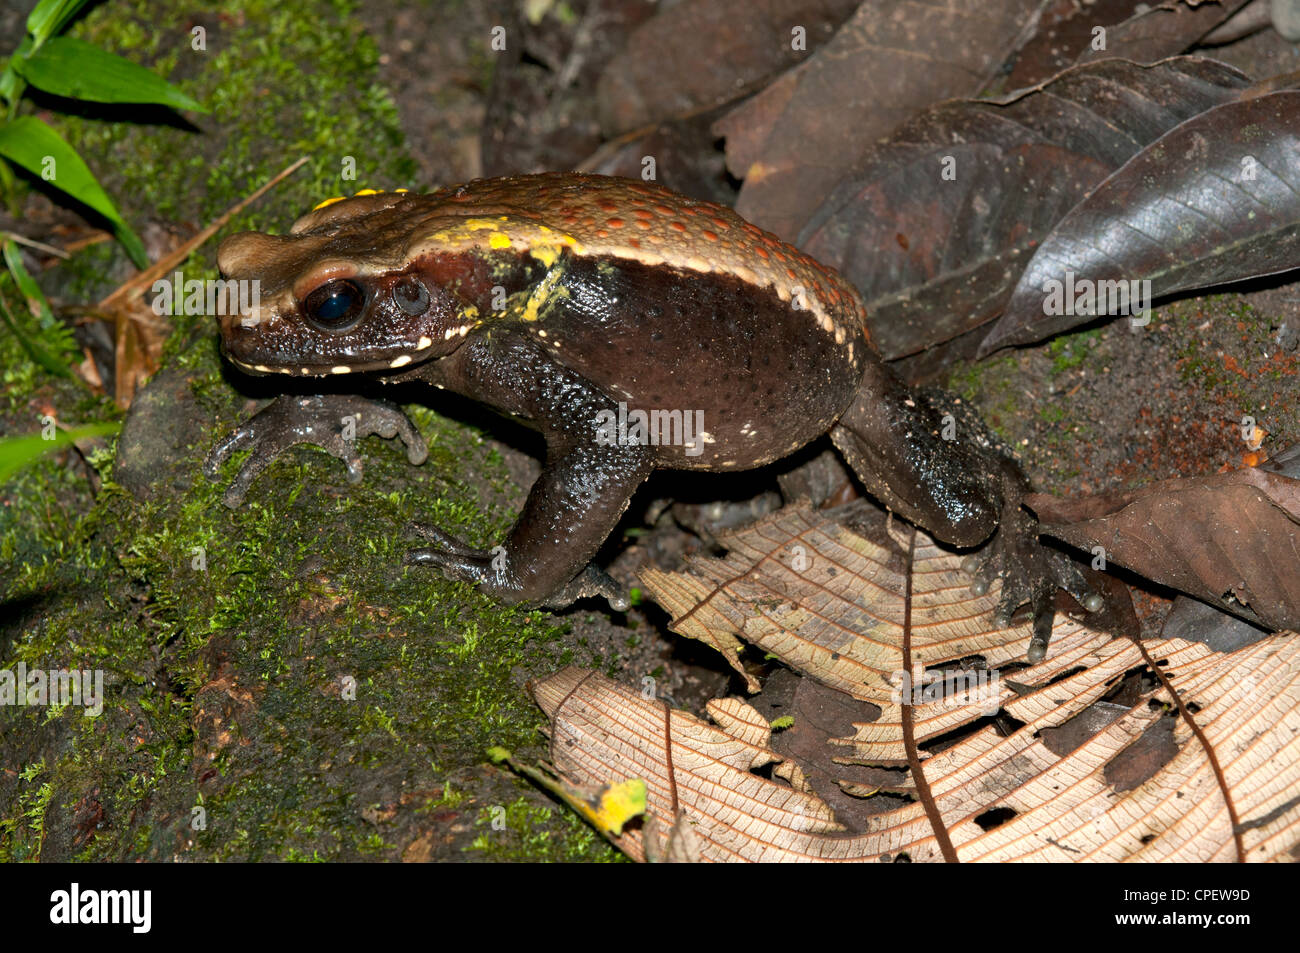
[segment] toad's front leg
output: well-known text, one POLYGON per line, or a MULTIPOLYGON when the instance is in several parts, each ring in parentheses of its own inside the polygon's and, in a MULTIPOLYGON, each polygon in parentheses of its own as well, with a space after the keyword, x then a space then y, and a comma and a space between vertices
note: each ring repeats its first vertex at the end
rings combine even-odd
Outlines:
POLYGON ((492 340, 475 342, 429 371, 433 382, 511 414, 537 422, 548 444, 544 470, 532 487, 522 511, 503 544, 493 549, 472 548, 439 528, 416 527, 430 545, 410 551, 407 563, 437 567, 450 577, 469 582, 505 602, 561 608, 585 596, 604 595, 615 610, 627 609, 628 598, 604 572, 589 564, 626 509, 633 494, 655 467, 654 447, 641 444, 613 444, 601 438, 600 413, 613 413, 619 405, 594 385, 541 352, 531 341, 507 333, 492 340))

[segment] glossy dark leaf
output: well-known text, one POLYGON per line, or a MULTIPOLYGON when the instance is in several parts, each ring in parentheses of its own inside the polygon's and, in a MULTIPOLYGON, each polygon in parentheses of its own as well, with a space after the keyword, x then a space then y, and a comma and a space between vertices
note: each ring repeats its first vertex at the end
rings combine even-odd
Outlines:
POLYGON ((933 106, 876 146, 819 209, 799 238, 801 247, 846 275, 866 298, 874 341, 887 358, 901 357, 955 337, 995 318, 1002 310, 1037 243, 1099 182, 1162 133, 1196 114, 1237 96, 1249 81, 1235 69, 1210 60, 1183 57, 1146 67, 1117 59, 1068 70, 1041 87, 995 101, 952 101, 933 106))
POLYGON ((1286 91, 1219 106, 1176 127, 1118 170, 1064 218, 1042 243, 1020 279, 1005 312, 980 349, 984 355, 1003 346, 1030 343, 1094 319, 1099 314, 1134 313, 1118 292, 1146 301, 1173 293, 1286 271, 1300 266, 1300 91, 1286 91))

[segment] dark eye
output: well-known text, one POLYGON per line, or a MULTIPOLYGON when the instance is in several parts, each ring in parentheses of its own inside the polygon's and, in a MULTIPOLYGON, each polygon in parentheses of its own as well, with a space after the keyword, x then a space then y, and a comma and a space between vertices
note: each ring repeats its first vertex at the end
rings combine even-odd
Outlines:
POLYGON ((412 316, 423 314, 428 308, 430 300, 428 289, 422 281, 412 276, 407 276, 396 283, 392 290, 392 297, 399 308, 405 313, 412 316))
POLYGON ((345 279, 336 279, 318 287, 307 296, 302 305, 306 317, 312 324, 325 331, 337 332, 349 329, 361 314, 365 301, 365 294, 356 282, 345 279))

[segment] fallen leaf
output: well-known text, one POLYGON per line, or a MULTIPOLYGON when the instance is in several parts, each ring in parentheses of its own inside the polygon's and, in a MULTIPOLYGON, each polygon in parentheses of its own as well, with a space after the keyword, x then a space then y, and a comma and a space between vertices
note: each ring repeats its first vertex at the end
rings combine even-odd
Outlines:
POLYGON ((686 117, 733 101, 754 91, 780 72, 805 60, 819 45, 829 39, 858 6, 858 0, 689 0, 666 7, 631 33, 624 49, 602 75, 597 88, 598 113, 607 138, 668 120, 686 117), (794 27, 803 30, 802 48, 795 48, 794 27))
POLYGON ((866 304, 873 341, 888 360, 913 354, 990 322, 1001 313, 1036 247, 1089 192, 1161 134, 1210 108, 1235 98, 1249 83, 1242 72, 1210 60, 1186 56, 1147 66, 1116 60, 1068 70, 1041 86, 996 100, 956 100, 935 105, 893 132, 855 163, 800 233, 799 245, 817 259, 838 269, 858 288, 866 304))
MULTIPOLYGON (((593 673, 570 667, 534 686, 535 697, 552 724, 551 756, 557 771, 577 784, 592 785, 614 777, 641 776, 647 784, 648 826, 628 829, 613 842, 634 859, 670 853, 669 831, 689 825, 693 857, 706 861, 1011 861, 1160 861, 1284 860, 1300 841, 1300 638, 1286 633, 1224 656, 1198 644, 1167 640, 1143 643, 1098 640, 1074 647, 1076 672, 1059 679, 1047 663, 1016 673, 1032 690, 1004 704, 1025 725, 1004 738, 987 726, 912 766, 918 800, 873 819, 869 831, 845 836, 824 801, 752 770, 779 760, 775 753, 593 673), (1066 754, 1057 753, 1041 735, 1081 713, 1128 670, 1143 666, 1160 673, 1161 683, 1066 754)), ((892 737, 866 738, 866 748, 902 746, 903 730, 895 725, 892 737)), ((864 739, 844 741, 860 750, 864 739)))
POLYGON ((1036 493, 1025 500, 1039 516, 1041 533, 1059 538, 1082 550, 1104 554, 1105 559, 1220 608, 1274 629, 1300 629, 1300 480, 1261 468, 1245 468, 1211 476, 1160 481, 1134 490, 1106 493, 1067 501, 1036 493))
POLYGON ((996 73, 1038 5, 1038 0, 884 0, 862 5, 827 45, 717 123, 718 133, 727 137, 727 162, 734 175, 745 180, 735 208, 743 217, 787 240, 793 240, 810 214, 820 205, 842 175, 870 145, 921 108, 948 96, 977 94, 996 73))
POLYGON ((1134 16, 1107 28, 1104 45, 1097 49, 1090 45, 1080 53, 1078 62, 1082 63, 1113 57, 1151 60, 1181 52, 1212 31, 1246 4, 1247 0, 1170 0, 1161 4, 1136 3, 1134 16))

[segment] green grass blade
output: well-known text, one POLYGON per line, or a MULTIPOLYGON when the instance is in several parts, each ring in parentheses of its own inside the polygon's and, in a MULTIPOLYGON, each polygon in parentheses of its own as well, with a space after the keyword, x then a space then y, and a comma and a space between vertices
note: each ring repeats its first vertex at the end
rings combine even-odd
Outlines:
POLYGON ((207 112, 206 108, 153 72, 122 57, 74 37, 56 37, 49 40, 31 55, 15 64, 15 69, 33 86, 53 94, 88 101, 106 103, 155 103, 181 110, 207 112))
POLYGON ((40 339, 28 333, 15 318, 4 301, 0 298, 0 319, 14 334, 22 347, 36 363, 51 373, 63 377, 73 377, 71 369, 42 343, 40 339))
POLYGON ((47 124, 34 116, 25 116, 0 126, 0 155, 49 182, 57 188, 91 208, 112 222, 124 246, 138 267, 144 268, 149 264, 143 245, 122 217, 93 174, 73 148, 47 124), (47 160, 52 160, 54 172, 50 174, 47 160))
POLYGON ((26 23, 26 28, 38 45, 58 33, 89 0, 41 0, 29 14, 26 23))
POLYGON ((120 429, 120 423, 109 422, 80 427, 69 431, 55 430, 51 439, 45 439, 40 433, 0 439, 0 485, 4 484, 22 469, 32 464, 46 454, 71 445, 76 440, 113 433, 120 429))
POLYGON ((58 321, 54 316, 46 298, 23 264, 21 254, 16 242, 9 240, 2 245, 3 258, 21 292, 27 301, 29 309, 33 311, 43 329, 50 329, 58 326, 58 321))

